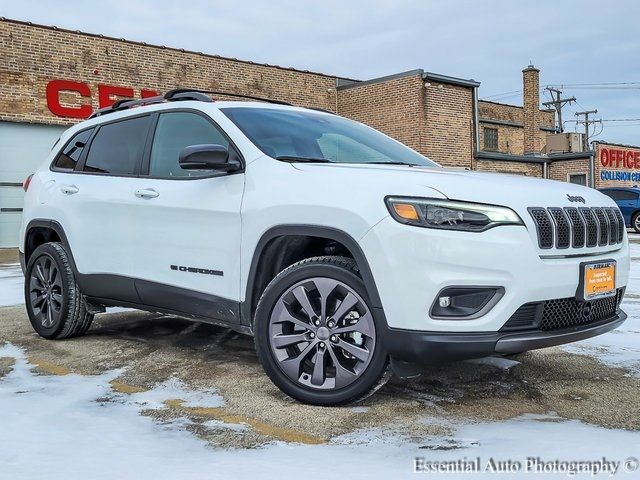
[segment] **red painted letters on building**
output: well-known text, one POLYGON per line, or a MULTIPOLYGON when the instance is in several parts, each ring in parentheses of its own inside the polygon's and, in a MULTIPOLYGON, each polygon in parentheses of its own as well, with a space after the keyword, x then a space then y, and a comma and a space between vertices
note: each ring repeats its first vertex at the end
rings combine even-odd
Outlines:
MULTIPOLYGON (((84 119, 90 116, 93 111, 92 102, 92 94, 91 89, 88 84, 71 80, 54 79, 49 82, 46 87, 46 100, 49 110, 55 115, 60 117, 84 119), (70 92, 76 94, 82 99, 87 99, 77 105, 72 107, 62 105, 60 101, 60 96, 61 92, 70 92)), ((98 94, 98 102, 99 108, 103 108, 111 106, 119 98, 135 98, 134 88, 100 84, 97 86, 98 94)), ((140 94, 141 98, 147 98, 159 95, 156 91, 145 89, 141 89, 140 94)))
POLYGON ((600 162, 603 167, 614 168, 632 169, 636 170, 640 169, 640 151, 621 148, 600 148, 600 162))

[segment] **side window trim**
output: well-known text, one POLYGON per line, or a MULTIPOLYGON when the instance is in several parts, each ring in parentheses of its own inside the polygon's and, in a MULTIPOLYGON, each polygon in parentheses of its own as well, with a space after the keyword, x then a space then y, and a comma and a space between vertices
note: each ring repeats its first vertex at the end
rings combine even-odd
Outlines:
POLYGON ((76 165, 75 173, 90 175, 117 177, 138 177, 143 176, 141 173, 141 166, 144 161, 144 157, 148 145, 149 139, 148 135, 153 118, 158 113, 152 112, 133 116, 131 116, 100 124, 93 127, 95 128, 79 160, 76 165), (84 171, 87 157, 96 136, 102 127, 113 124, 142 117, 149 117, 147 128, 147 135, 145 139, 145 144, 143 148, 143 158, 138 160, 134 168, 134 173, 129 175, 106 173, 88 172, 84 171))
POLYGON ((91 134, 75 167, 74 172, 83 173, 83 169, 85 164, 86 158, 90 149, 94 139, 99 129, 99 126, 94 126, 92 134, 91 134))
POLYGON ((205 113, 199 110, 190 108, 177 108, 153 112, 151 122, 149 129, 140 171, 140 176, 151 179, 164 180, 192 181, 244 173, 245 169, 245 161, 240 151, 228 134, 215 120, 205 113), (151 154, 155 133, 160 115, 167 113, 190 113, 195 114, 203 118, 211 124, 229 143, 229 156, 239 161, 242 166, 239 170, 229 173, 219 172, 215 172, 209 175, 194 177, 173 177, 175 178, 152 176, 149 175, 151 154))
MULTIPOLYGON (((78 165, 83 159, 89 146, 92 139, 95 134, 96 130, 95 126, 91 126, 77 131, 77 132, 58 149, 56 154, 50 165, 50 171, 70 173, 76 171, 78 165), (78 135, 89 130, 93 130, 93 131, 85 145, 82 152, 80 157, 76 163, 75 168, 72 170, 60 168, 56 166, 56 164, 62 154, 69 145, 71 141, 75 139, 78 135)), ((60 141, 59 137, 52 148, 53 150, 60 141)))

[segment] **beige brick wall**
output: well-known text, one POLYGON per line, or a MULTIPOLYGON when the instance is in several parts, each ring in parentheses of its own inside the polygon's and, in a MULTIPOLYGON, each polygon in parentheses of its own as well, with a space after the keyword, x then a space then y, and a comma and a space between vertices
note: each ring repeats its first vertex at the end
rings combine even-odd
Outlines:
POLYGON ((426 120, 426 130, 425 153, 436 161, 446 166, 465 167, 473 168, 473 93, 471 88, 429 81, 430 85, 424 89, 424 100, 426 120))
POLYGON ((536 164, 513 162, 501 161, 495 161, 477 160, 477 170, 490 172, 523 175, 537 177, 542 177, 543 172, 542 169, 542 165, 536 164))
MULTIPOLYGON (((45 86, 50 79, 68 79, 88 83, 91 88, 94 108, 97 108, 97 84, 133 87, 137 95, 143 87, 161 92, 178 87, 220 90, 227 92, 250 94, 288 101, 295 104, 335 110, 335 77, 283 68, 245 62, 208 55, 118 40, 7 21, 0 21, 0 120, 65 124, 77 121, 56 117, 48 110, 45 99, 45 86)), ((76 95, 67 95, 65 103, 72 106, 85 102, 76 95)))
POLYGON ((424 113, 423 88, 423 82, 420 73, 379 82, 353 86, 338 90, 338 110, 340 114, 366 124, 377 129, 424 154, 428 154, 426 118, 424 113))
POLYGON ((472 167, 473 137, 473 112, 472 89, 443 83, 430 82, 426 88, 421 73, 415 73, 410 75, 378 82, 354 86, 339 90, 338 109, 340 114, 355 119, 375 128, 397 139, 445 166, 472 167))
MULTIPOLYGON (((502 121, 516 124, 520 126, 511 126, 480 122, 480 148, 484 151, 484 127, 498 129, 498 141, 499 145, 498 152, 503 153, 517 155, 525 154, 524 143, 523 112, 523 107, 482 100, 481 99, 478 103, 479 115, 480 119, 488 119, 502 121)), ((554 112, 549 110, 540 110, 539 119, 541 127, 553 128, 555 123, 554 112)), ((546 136, 550 132, 538 129, 537 132, 539 146, 543 151, 546 144, 546 136)))
POLYGON ((586 159, 580 159, 576 160, 557 161, 550 164, 548 169, 549 179, 563 181, 568 181, 569 175, 572 174, 587 174, 587 185, 590 185, 589 168, 589 161, 586 159))

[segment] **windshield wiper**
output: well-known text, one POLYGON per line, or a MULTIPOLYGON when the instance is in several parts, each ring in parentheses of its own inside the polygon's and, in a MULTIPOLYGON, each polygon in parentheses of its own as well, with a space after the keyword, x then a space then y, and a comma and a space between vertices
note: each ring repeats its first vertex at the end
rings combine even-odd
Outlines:
POLYGON ((313 163, 333 163, 329 160, 324 158, 300 157, 296 156, 277 156, 276 159, 280 161, 289 162, 313 163))
POLYGON ((393 165, 401 165, 414 167, 412 166, 419 166, 416 164, 409 163, 397 161, 376 161, 374 162, 366 162, 366 164, 372 164, 393 165))

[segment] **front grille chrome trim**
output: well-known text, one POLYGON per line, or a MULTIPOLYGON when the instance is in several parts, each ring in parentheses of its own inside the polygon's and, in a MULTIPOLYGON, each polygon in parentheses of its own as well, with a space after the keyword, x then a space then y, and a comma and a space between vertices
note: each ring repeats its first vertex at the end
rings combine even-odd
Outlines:
POLYGON ((620 211, 614 207, 563 207, 529 207, 528 210, 535 225, 539 249, 554 249, 562 250, 570 248, 579 249, 600 247, 623 244, 625 228, 620 211))

